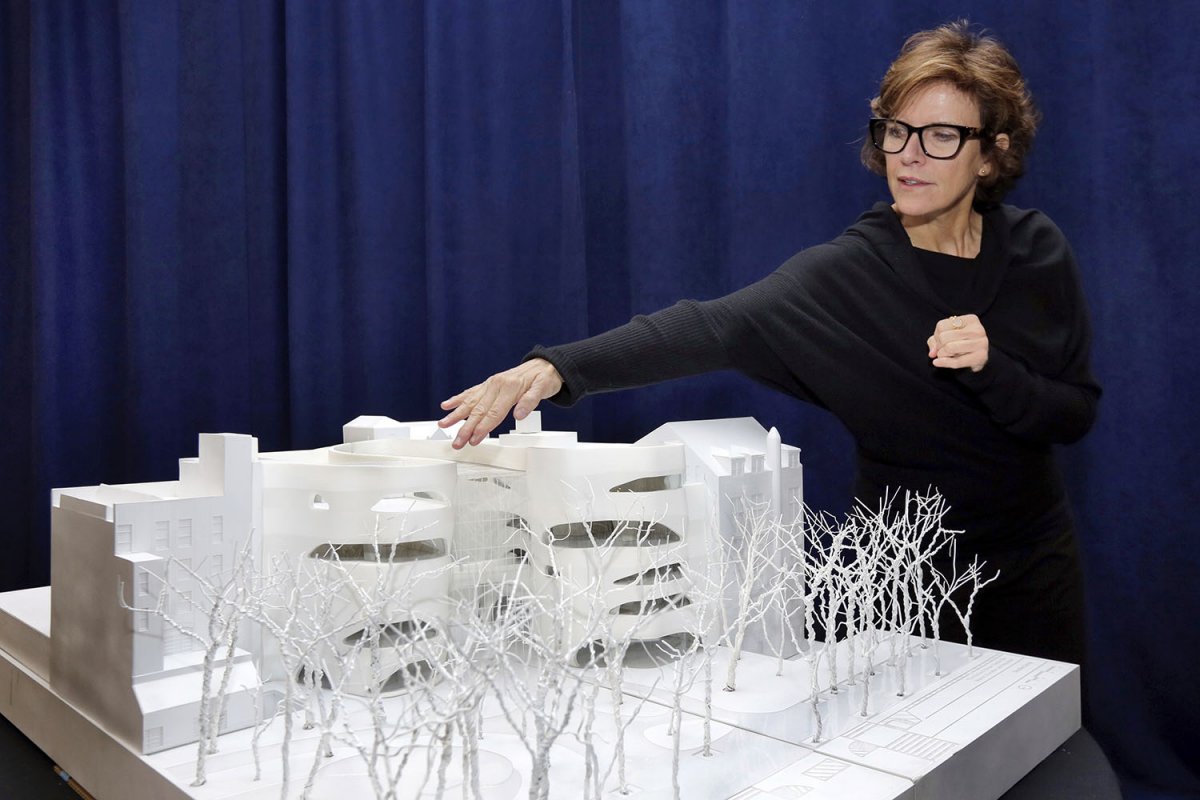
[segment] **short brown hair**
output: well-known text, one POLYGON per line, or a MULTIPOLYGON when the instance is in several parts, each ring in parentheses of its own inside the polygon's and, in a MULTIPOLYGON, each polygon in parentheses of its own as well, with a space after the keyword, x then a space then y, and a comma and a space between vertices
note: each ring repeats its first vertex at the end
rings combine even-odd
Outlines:
MULTIPOLYGON (((873 116, 891 118, 917 93, 934 83, 946 82, 973 98, 979 109, 985 134, 981 139, 982 151, 991 157, 995 168, 977 184, 975 204, 984 205, 1000 201, 1023 173, 1025 157, 1031 146, 1040 117, 1015 59, 997 39, 973 29, 967 21, 961 20, 911 35, 883 77, 878 95, 870 104, 873 116), (1006 150, 994 147, 995 135, 1008 134, 1010 144, 1006 150)), ((862 147, 862 162, 876 174, 886 175, 884 154, 875 149, 868 136, 862 147)))

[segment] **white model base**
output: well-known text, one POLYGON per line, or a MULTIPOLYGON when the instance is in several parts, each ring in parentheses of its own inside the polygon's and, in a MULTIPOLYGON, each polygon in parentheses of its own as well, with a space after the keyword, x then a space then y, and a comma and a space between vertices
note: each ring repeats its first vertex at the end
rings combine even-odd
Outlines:
MULTIPOLYGON (((714 686, 711 717, 718 722, 812 749, 831 760, 792 765, 754 788, 769 797, 842 798, 911 797, 923 800, 991 799, 999 797, 1080 728, 1078 666, 979 648, 943 642, 937 644, 942 674, 937 677, 933 647, 915 647, 906 661, 905 692, 901 695, 898 669, 890 665, 886 645, 876 651, 865 718, 861 713, 862 687, 842 685, 836 695, 829 694, 823 661, 818 673, 822 733, 818 739, 810 694, 811 669, 800 657, 782 662, 782 676, 778 659, 751 653, 741 656, 735 692, 721 692, 719 680, 714 686), (912 794, 830 791, 831 772, 846 770, 840 763, 901 778, 912 794), (804 787, 800 794, 769 793, 784 786, 804 787)), ((669 677, 651 669, 627 669, 624 685, 627 692, 670 704, 670 693, 659 687, 669 686, 669 677)), ((696 684, 685 696, 681 707, 692 715, 704 714, 703 688, 696 684)), ((713 658, 713 675, 724 677, 730 651, 720 647, 713 658)), ((845 681, 845 643, 839 645, 839 661, 845 681)), ((752 792, 739 798, 759 797, 752 792)))
MULTIPOLYGON (((713 756, 702 756, 702 687, 698 682, 684 698, 678 781, 682 798, 804 798, 808 800, 995 800, 1079 728, 1079 672, 1076 666, 978 649, 969 659, 963 646, 941 643, 942 677, 933 676, 932 650, 917 650, 909 660, 905 697, 897 697, 897 669, 880 662, 873 680, 868 717, 859 716, 854 689, 840 692, 831 704, 824 692, 825 735, 814 743, 806 664, 801 659, 784 662, 785 676, 776 677, 776 659, 744 653, 736 693, 721 692, 719 678, 714 685, 713 756)), ((260 740, 263 777, 255 782, 250 729, 222 735, 219 752, 209 757, 206 785, 193 788, 196 748, 190 745, 143 756, 122 744, 51 690, 37 663, 40 596, 48 603, 50 593, 35 591, 1 594, 0 598, 0 712, 97 798, 127 798, 275 800, 282 790, 281 725, 268 729, 260 740)), ((629 794, 618 794, 615 769, 605 784, 605 797, 672 798, 672 737, 668 732, 671 697, 653 684, 652 669, 628 669, 623 715, 638 714, 625 732, 629 794)), ((496 707, 485 707, 479 763, 483 796, 500 800, 529 796, 530 758, 496 707)), ((362 757, 335 744, 333 757, 321 761, 309 798, 372 797, 362 757)), ((555 743, 551 760, 551 797, 580 798, 585 767, 581 742, 566 733, 555 743)), ((313 760, 318 732, 298 730, 291 742, 289 797, 300 797, 313 760)), ((602 770, 611 762, 615 728, 608 691, 596 695, 596 751, 602 770)), ((419 770, 409 770, 401 797, 435 797, 436 776, 421 789, 419 770)), ((459 759, 454 757, 445 775, 445 797, 463 797, 459 759)), ((720 677, 727 651, 718 649, 713 672, 720 677)), ((664 668, 658 687, 670 685, 673 667, 664 668)))

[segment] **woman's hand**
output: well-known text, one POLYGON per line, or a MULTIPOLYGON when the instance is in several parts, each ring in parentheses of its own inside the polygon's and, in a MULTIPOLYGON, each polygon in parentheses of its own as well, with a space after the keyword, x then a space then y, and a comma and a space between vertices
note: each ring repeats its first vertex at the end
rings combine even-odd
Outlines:
POLYGON ((461 420, 465 420, 452 444, 453 448, 460 449, 466 444, 477 445, 512 412, 515 419, 524 419, 542 400, 553 396, 561 390, 563 382, 556 368, 544 359, 534 358, 506 371, 493 375, 483 382, 461 392, 442 402, 441 409, 451 412, 437 423, 442 428, 450 427, 461 420))
POLYGON ((969 314, 960 316, 954 316, 938 321, 934 333, 928 340, 929 355, 935 367, 954 369, 970 368, 972 372, 978 372, 987 364, 989 343, 986 331, 977 315, 969 314))

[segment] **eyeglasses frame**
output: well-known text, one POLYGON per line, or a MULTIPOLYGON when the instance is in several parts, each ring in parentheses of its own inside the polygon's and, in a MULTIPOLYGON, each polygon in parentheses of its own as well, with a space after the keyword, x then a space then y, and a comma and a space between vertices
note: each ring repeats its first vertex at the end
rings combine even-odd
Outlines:
POLYGON ((987 129, 980 127, 973 127, 940 122, 921 126, 914 126, 897 119, 873 117, 869 119, 868 132, 873 146, 878 150, 886 154, 896 154, 903 151, 915 133, 917 136, 919 145, 926 157, 937 160, 951 160, 958 156, 969 139, 978 139, 983 140, 989 136, 987 129), (936 127, 956 129, 960 135, 958 146, 954 153, 948 156, 937 156, 930 153, 926 148, 923 136, 925 130, 936 127), (886 151, 876 139, 874 128, 881 124, 898 124, 903 126, 908 130, 908 134, 904 142, 898 150, 892 151, 886 151))

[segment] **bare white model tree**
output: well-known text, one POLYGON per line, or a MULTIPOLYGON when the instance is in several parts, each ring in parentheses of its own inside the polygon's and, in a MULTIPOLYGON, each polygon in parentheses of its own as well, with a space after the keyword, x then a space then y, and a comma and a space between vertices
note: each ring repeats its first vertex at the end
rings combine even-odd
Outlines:
POLYGON ((319 664, 310 673, 323 675, 324 692, 317 692, 316 719, 322 734, 304 789, 305 797, 313 788, 322 757, 330 756, 332 740, 347 741, 337 727, 347 701, 367 707, 373 721, 368 772, 377 796, 385 796, 394 784, 387 743, 389 724, 382 702, 384 695, 403 689, 409 690, 410 706, 421 705, 422 724, 433 733, 442 760, 436 774, 440 787, 446 782, 445 761, 451 755, 448 740, 462 713, 454 691, 440 692, 438 679, 449 676, 448 687, 459 688, 458 673, 448 664, 444 635, 435 619, 413 615, 420 605, 423 586, 440 585, 456 565, 452 560, 423 560, 419 557, 437 553, 428 542, 379 541, 381 525, 377 523, 370 544, 324 548, 315 568, 324 572, 326 584, 340 590, 344 610, 338 617, 338 637, 321 651, 319 664), (361 666, 364 659, 368 666, 365 677, 361 666))
POLYGON ((695 637, 702 671, 703 701, 703 740, 701 756, 712 757, 713 686, 714 682, 713 665, 717 652, 723 641, 723 625, 726 619, 726 595, 729 574, 732 566, 726 555, 724 544, 718 537, 709 537, 704 544, 705 557, 703 564, 685 563, 689 585, 688 592, 696 609, 695 624, 695 637))
POLYGON ((276 559, 268 573, 253 586, 253 609, 255 621, 263 628, 278 651, 283 670, 282 695, 283 734, 281 744, 281 797, 286 798, 290 787, 290 751, 294 734, 295 710, 303 708, 311 725, 322 684, 328 682, 329 653, 334 651, 333 639, 340 628, 336 613, 339 599, 348 579, 344 576, 333 575, 321 565, 308 558, 293 559, 281 557, 276 559))
POLYGON ((766 502, 756 502, 744 497, 730 500, 735 506, 742 509, 734 514, 735 530, 730 537, 722 536, 722 546, 731 564, 735 590, 735 597, 732 618, 725 627, 730 648, 724 691, 736 691, 736 672, 746 634, 751 627, 759 622, 775 603, 769 575, 780 547, 780 534, 778 520, 766 502))
MULTIPOLYGON (((546 582, 540 591, 529 591, 523 582, 514 584, 508 603, 510 640, 486 640, 498 644, 500 651, 494 654, 499 665, 497 701, 505 718, 531 757, 530 800, 547 800, 550 790, 549 773, 552 745, 569 727, 580 695, 585 686, 585 673, 576 666, 581 647, 594 639, 599 626, 598 617, 604 612, 594 600, 599 594, 599 581, 594 578, 590 581, 573 584, 563 581, 546 582), (578 617, 582 608, 587 618, 578 617)), ((550 569, 556 572, 553 546, 549 548, 550 569)))
MULTIPOLYGON (((880 556, 884 551, 878 541, 864 536, 861 528, 857 528, 852 518, 846 524, 835 529, 825 553, 828 564, 828 574, 824 584, 826 590, 819 600, 822 611, 822 630, 825 638, 823 647, 829 692, 836 695, 841 691, 838 652, 839 630, 844 630, 847 642, 852 644, 853 638, 845 622, 849 617, 850 598, 857 596, 860 604, 877 610, 882 602, 879 584, 873 582, 864 587, 861 582, 868 569, 876 570, 880 556), (869 553, 860 570, 849 568, 846 562, 856 543, 865 543, 869 553)), ((878 640, 874 614, 868 613, 865 619, 868 623, 867 635, 878 640)), ((864 666, 869 671, 872 663, 869 658, 864 666)), ((847 658, 847 672, 849 676, 850 664, 847 658)))
POLYGON ((918 629, 924 630, 927 605, 925 598, 925 576, 934 555, 945 547, 955 534, 941 526, 947 506, 939 494, 921 495, 906 492, 903 504, 897 509, 893 503, 886 502, 870 513, 860 507, 854 514, 868 540, 883 550, 883 556, 879 569, 881 589, 885 599, 885 620, 889 633, 889 666, 897 671, 898 695, 903 696, 907 690, 907 663, 911 650, 911 634, 918 629))
MULTIPOLYGON (((672 642, 665 643, 673 662, 673 678, 671 691, 672 701, 669 727, 672 737, 671 779, 673 800, 681 800, 680 763, 684 717, 682 703, 683 696, 690 690, 701 673, 702 665, 695 660, 697 655, 706 660, 711 660, 711 653, 706 653, 700 646, 700 639, 697 635, 676 639, 677 644, 672 642)), ((711 747, 706 734, 706 745, 701 754, 711 755, 711 747)), ((706 731, 709 723, 705 721, 706 731)))
MULTIPOLYGON (((637 717, 650 693, 627 709, 625 686, 626 670, 631 657, 662 663, 673 657, 669 645, 661 641, 642 642, 640 635, 655 613, 673 609, 678 601, 676 596, 668 595, 624 603, 599 617, 594 651, 580 664, 581 668, 595 671, 595 685, 607 687, 615 729, 612 754, 606 769, 596 771, 597 798, 599 798, 610 774, 616 772, 616 791, 622 795, 630 792, 627 770, 626 731, 637 717)), ((583 729, 579 733, 589 760, 597 758, 592 729, 583 729)), ((596 696, 591 694, 589 712, 593 721, 596 696)))
MULTIPOLYGON (((494 671, 493 663, 481 658, 470 664, 464 661, 477 651, 473 636, 501 630, 498 625, 470 628, 475 611, 465 614, 465 600, 457 602, 445 621, 445 631, 436 635, 423 626, 407 626, 398 631, 391 624, 365 636, 372 674, 367 693, 345 697, 346 702, 367 708, 372 725, 363 732, 345 724, 334 739, 357 754, 363 762, 376 798, 427 796, 443 797, 449 789, 448 770, 453 760, 455 735, 461 743, 462 797, 482 797, 478 769, 479 709, 494 671), (387 669, 382 669, 384 644, 392 655, 387 669), (397 649, 403 666, 394 672, 397 649), (425 753, 423 762, 413 757, 425 753)), ((408 591, 402 588, 390 596, 389 602, 403 602, 408 591)), ((405 588, 420 582, 420 576, 409 576, 405 588)), ((426 576, 435 576, 445 567, 434 567, 426 576)))
MULTIPOLYGON (((681 800, 683 795, 680 780, 682 741, 684 722, 683 697, 690 693, 698 680, 702 688, 703 711, 700 721, 702 738, 698 755, 707 759, 716 755, 712 745, 714 662, 718 650, 724 643, 719 628, 725 618, 727 594, 730 588, 728 577, 733 566, 721 541, 715 538, 709 542, 705 564, 685 566, 688 582, 687 593, 692 602, 690 608, 694 609, 692 635, 676 638, 665 644, 673 661, 671 688, 671 712, 669 728, 672 738, 671 780, 673 800, 681 800)), ((787 591, 782 580, 775 587, 774 591, 787 591)))
MULTIPOLYGON (((980 562, 977 554, 960 574, 956 540, 950 542, 950 575, 944 575, 935 570, 931 570, 931 579, 939 597, 932 615, 936 627, 943 606, 950 608, 963 626, 968 648, 968 658, 973 657, 973 634, 970 628, 970 618, 976 596, 981 589, 999 577, 998 571, 988 578, 983 578, 983 568, 987 562, 980 562), (960 593, 967 589, 965 602, 955 602, 953 597, 960 593)), ((935 627, 935 638, 939 638, 940 628, 935 627)), ((940 660, 937 667, 940 675, 940 660)))
MULTIPOLYGON (((674 798, 680 797, 679 771, 684 716, 683 699, 701 675, 707 675, 708 713, 704 721, 704 755, 711 755, 711 660, 717 642, 716 622, 721 612, 729 563, 711 558, 704 560, 713 570, 680 559, 679 551, 669 551, 652 557, 653 564, 632 582, 641 588, 639 599, 614 606, 612 601, 602 603, 610 612, 601 617, 597 634, 602 638, 593 644, 598 655, 583 667, 600 671, 598 676, 610 689, 615 728, 612 756, 603 772, 596 773, 595 786, 584 795, 600 798, 609 776, 616 770, 616 784, 613 790, 620 795, 633 791, 626 774, 625 733, 667 672, 671 700, 667 731, 672 743, 671 773, 674 798), (655 676, 630 713, 626 711, 625 670, 630 664, 652 669, 655 676), (652 635, 665 614, 673 627, 682 624, 687 629, 661 636, 652 635)), ((609 537, 590 550, 599 574, 607 571, 603 567, 616 552, 616 538, 609 537)), ((586 700, 584 722, 578 734, 589 756, 594 752, 593 731, 587 729, 596 717, 588 713, 586 700)), ((617 528, 636 525, 639 532, 651 529, 656 522, 642 522, 618 523, 617 528)), ((714 548, 710 556, 719 555, 719 548, 714 548)))
POLYGON ((598 590, 584 601, 593 610, 573 612, 593 629, 592 639, 581 639, 574 663, 587 674, 592 687, 580 697, 581 713, 576 736, 584 746, 586 791, 601 797, 611 775, 615 772, 615 791, 623 795, 631 791, 626 769, 626 733, 649 698, 649 692, 636 702, 626 703, 625 685, 627 664, 660 665, 677 655, 678 643, 673 636, 662 637, 663 625, 678 626, 682 616, 691 616, 691 599, 681 585, 684 571, 683 547, 678 536, 664 525, 665 510, 654 503, 655 512, 637 499, 622 503, 625 519, 592 521, 599 506, 594 488, 591 484, 563 486, 578 522, 550 534, 548 553, 554 559, 560 546, 564 547, 562 564, 556 560, 549 566, 559 579, 576 586, 594 583, 598 590), (599 762, 594 729, 600 685, 607 687, 613 727, 611 756, 605 766, 599 762))
POLYGON ((769 571, 770 586, 767 592, 772 604, 762 619, 764 644, 776 660, 776 676, 782 676, 789 651, 798 652, 803 650, 803 625, 806 608, 805 585, 805 534, 802 516, 792 521, 778 520, 775 560, 769 571))
MULTIPOLYGON (((253 610, 253 594, 249 589, 254 576, 253 539, 251 534, 237 554, 231 573, 204 574, 193 569, 190 563, 172 556, 167 559, 154 607, 146 609, 136 608, 126 602, 123 581, 119 586, 119 604, 123 609, 155 614, 180 636, 195 643, 203 651, 200 696, 198 700, 198 732, 196 768, 192 786, 203 786, 207 781, 206 770, 207 756, 217 752, 220 721, 223 717, 233 671, 234 657, 241 629, 253 610), (214 692, 212 681, 218 664, 222 664, 220 684, 214 692)), ((254 691, 256 687, 237 687, 241 691, 254 691)))
MULTIPOLYGON (((838 581, 841 555, 847 533, 845 526, 837 525, 828 515, 808 513, 808 545, 803 541, 792 541, 788 545, 796 554, 802 567, 802 576, 799 582, 804 610, 803 659, 808 666, 810 702, 814 725, 813 742, 820 741, 823 734, 823 721, 820 709, 820 657, 829 651, 834 638, 827 634, 824 643, 818 648, 817 613, 823 597, 845 596, 838 581)), ((827 619, 825 627, 830 625, 827 619)))
POLYGON ((904 518, 890 513, 890 496, 875 511, 859 507, 849 515, 848 520, 854 528, 853 561, 844 571, 854 598, 851 604, 855 610, 857 657, 862 659, 862 690, 859 714, 865 717, 869 712, 871 679, 875 674, 875 653, 886 637, 891 651, 888 662, 895 666, 896 625, 908 624, 903 615, 909 610, 903 603, 904 592, 898 582, 911 578, 903 568, 900 542, 906 535, 904 518))

